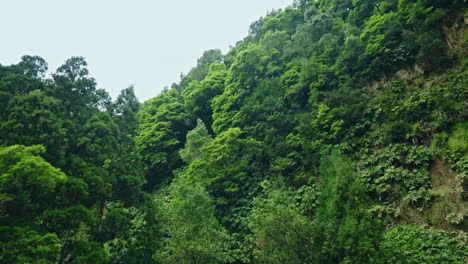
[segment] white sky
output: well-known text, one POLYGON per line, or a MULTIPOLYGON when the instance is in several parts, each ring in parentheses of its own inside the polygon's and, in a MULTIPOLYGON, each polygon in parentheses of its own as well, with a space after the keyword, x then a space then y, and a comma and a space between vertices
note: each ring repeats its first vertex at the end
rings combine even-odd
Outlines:
POLYGON ((97 79, 98 87, 106 89, 114 99, 122 89, 133 83, 138 98, 143 101, 155 96, 166 86, 179 81, 180 73, 186 73, 195 65, 197 60, 205 50, 217 48, 227 52, 230 46, 247 36, 250 24, 273 9, 283 8, 291 4, 293 0, 182 0, 176 1, 164 0, 0 0, 0 23, 1 27, 0 56, 0 64, 7 65, 18 63, 22 55, 37 55, 42 57, 48 62, 50 71, 55 71, 64 61, 72 56, 82 56, 86 58, 91 76, 97 79))

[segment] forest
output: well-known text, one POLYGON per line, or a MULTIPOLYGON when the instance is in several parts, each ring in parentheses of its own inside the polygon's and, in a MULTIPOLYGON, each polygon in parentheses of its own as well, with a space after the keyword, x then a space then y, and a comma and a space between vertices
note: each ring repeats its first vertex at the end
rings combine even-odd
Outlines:
POLYGON ((140 103, 130 85, 113 100, 90 75, 85 57, 72 57, 49 76, 47 63, 42 57, 25 55, 18 64, 0 67, 0 264, 53 263, 229 264, 374 263, 468 263, 468 155, 467 6, 465 0, 295 0, 288 8, 273 11, 251 24, 248 35, 225 54, 216 49, 205 51, 191 70, 151 100, 140 103))

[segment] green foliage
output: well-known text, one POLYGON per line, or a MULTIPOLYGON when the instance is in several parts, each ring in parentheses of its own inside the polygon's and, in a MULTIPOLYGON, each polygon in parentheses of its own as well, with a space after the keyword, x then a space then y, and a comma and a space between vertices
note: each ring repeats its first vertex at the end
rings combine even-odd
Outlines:
POLYGON ((184 100, 184 105, 186 110, 193 115, 201 119, 211 128, 213 111, 211 105, 213 98, 222 93, 224 88, 224 85, 227 73, 226 66, 220 63, 214 63, 209 66, 207 76, 199 82, 195 81, 191 82, 182 92, 182 96, 184 100))
POLYGON ((229 251, 229 242, 230 238, 226 231, 219 223, 214 214, 214 207, 211 198, 204 188, 197 184, 189 181, 182 175, 179 175, 171 185, 168 191, 168 195, 164 197, 161 205, 164 227, 164 232, 167 234, 160 252, 155 255, 156 260, 162 263, 225 263, 230 260, 229 251))
POLYGON ((0 263, 423 263, 466 263, 466 232, 449 232, 423 226, 428 223, 438 228, 467 230, 463 217, 467 188, 466 65, 464 42, 463 1, 423 0, 414 1, 400 0, 367 1, 363 0, 295 0, 290 8, 272 11, 251 25, 249 34, 225 55, 219 50, 207 50, 187 74, 156 97, 140 105, 131 86, 125 88, 114 102, 90 75, 84 57, 71 57, 47 80, 47 63, 38 56, 23 56, 18 65, 0 66, 0 263), (382 222, 388 226, 385 235, 382 222))
POLYGON ((133 207, 123 207, 118 204, 110 204, 108 211, 103 220, 102 229, 97 233, 98 240, 105 241, 104 248, 110 257, 109 263, 154 263, 153 259, 153 255, 160 247, 161 242, 160 239, 161 235, 160 224, 155 218, 158 217, 155 203, 152 201, 148 201, 139 208, 133 207))
POLYGON ((60 209, 46 210, 41 217, 42 219, 42 223, 48 230, 58 234, 62 234, 65 232, 78 229, 83 223, 93 223, 91 212, 83 206, 72 206, 64 209, 60 209))
POLYGON ((200 159, 202 154, 202 148, 207 146, 211 144, 213 139, 209 134, 203 122, 199 118, 197 121, 197 126, 192 130, 188 132, 185 147, 179 152, 181 157, 185 162, 189 164, 193 161, 200 159))
MULTIPOLYGON (((39 57, 24 56, 19 64, 6 67, 0 66, 0 96, 2 101, 0 115, 0 210, 0 225, 2 230, 10 230, 2 242, 6 249, 1 263, 107 263, 109 258, 101 244, 105 241, 96 242, 98 232, 102 227, 107 205, 110 201, 121 201, 126 205, 138 205, 146 198, 142 190, 143 181, 140 160, 136 153, 133 138, 137 124, 136 116, 139 106, 131 88, 126 89, 116 102, 111 104, 107 93, 96 88, 95 80, 89 76, 85 59, 80 57, 70 58, 53 76, 53 80, 43 79, 48 65, 39 57), (38 248, 36 256, 32 248, 38 248)), ((141 238, 142 243, 154 252, 154 245, 141 238)), ((129 252, 141 252, 132 248, 129 252)))
POLYGON ((230 127, 236 126, 239 122, 235 117, 242 104, 242 100, 251 93, 256 84, 256 80, 265 73, 267 63, 269 58, 267 52, 262 48, 252 44, 247 46, 237 54, 236 59, 231 67, 226 80, 226 86, 223 93, 215 98, 212 103, 213 111, 213 131, 218 134, 230 127))
POLYGON ((45 74, 48 70, 48 66, 45 60, 42 58, 38 56, 31 56, 27 55, 21 57, 21 61, 17 66, 22 72, 25 75, 30 77, 39 78, 44 78, 45 74))
POLYGON ((303 15, 301 9, 291 8, 287 8, 281 12, 278 10, 274 10, 269 13, 266 17, 259 20, 251 24, 249 32, 250 37, 256 40, 259 40, 270 32, 275 32, 282 31, 290 35, 294 34, 295 30, 303 21, 303 15))
POLYGON ((317 131, 316 133, 321 133, 316 136, 322 140, 327 140, 335 138, 340 131, 342 126, 343 122, 342 120, 334 121, 333 115, 330 111, 329 107, 321 103, 318 107, 317 116, 312 120, 311 124, 311 128, 317 131))
POLYGON ((203 80, 206 76, 209 70, 211 64, 216 64, 222 62, 224 58, 220 49, 209 50, 205 51, 201 57, 197 61, 197 66, 191 69, 189 73, 185 77, 182 73, 181 80, 179 84, 174 87, 179 91, 186 89, 189 84, 195 81, 199 81, 203 80))
POLYGON ((186 125, 187 115, 183 110, 183 104, 180 102, 178 93, 174 90, 164 92, 158 96, 146 102, 142 106, 142 110, 138 114, 140 122, 135 140, 138 153, 140 154, 145 167, 145 175, 148 182, 148 187, 152 188, 158 183, 171 176, 172 170, 178 168, 182 162, 177 151, 183 146, 184 138, 188 130, 186 125))
POLYGON ((398 45, 398 39, 401 33, 399 28, 397 17, 398 17, 397 13, 390 12, 383 15, 378 15, 372 16, 366 24, 362 34, 361 38, 366 44, 366 51, 371 55, 384 57, 391 56, 394 51, 398 45))
POLYGON ((42 144, 46 147, 48 156, 54 161, 54 164, 63 164, 66 139, 65 138, 67 130, 64 124, 64 119, 58 114, 64 110, 60 101, 51 96, 47 96, 45 92, 39 90, 35 90, 21 96, 16 96, 9 100, 8 105, 4 112, 8 114, 5 121, 0 124, 0 130, 4 137, 4 144, 8 145, 19 144, 29 145, 42 144))
POLYGON ((96 242, 81 240, 74 240, 65 245, 68 249, 66 255, 61 257, 61 262, 66 261, 69 263, 78 264, 93 264, 91 263, 102 264, 107 263, 109 257, 106 253, 104 249, 96 242))
POLYGON ((401 198, 416 207, 425 207, 430 199, 430 194, 426 191, 431 185, 431 176, 428 170, 431 164, 432 156, 428 149, 422 146, 416 147, 409 147, 404 145, 398 144, 379 150, 372 154, 364 158, 360 175, 370 194, 380 202, 389 203, 398 202, 401 198))
POLYGON ((320 168, 321 177, 319 206, 317 210, 317 216, 314 221, 320 231, 315 238, 320 254, 318 259, 323 263, 331 262, 344 263, 375 263, 379 258, 379 245, 382 228, 378 220, 371 218, 368 211, 369 201, 365 193, 365 187, 358 182, 351 160, 335 150, 323 157, 320 168))
POLYGON ((12 146, 0 149, 0 190, 4 195, 3 199, 7 214, 12 215, 23 215, 29 213, 36 213, 48 206, 54 194, 56 188, 59 183, 66 180, 66 175, 60 170, 52 166, 38 155, 46 151, 43 146, 33 146, 29 147, 18 145, 12 146))
POLYGON ((128 88, 122 90, 112 107, 113 114, 115 114, 119 124, 123 131, 122 132, 130 136, 134 136, 136 129, 138 125, 137 112, 139 111, 140 105, 135 95, 133 86, 129 86, 128 88))
POLYGON ((452 136, 448 139, 447 144, 450 149, 456 151, 464 151, 468 150, 468 123, 460 123, 454 127, 452 134, 452 136))
POLYGON ((5 264, 12 263, 10 264, 19 263, 30 264, 35 263, 40 264, 59 263, 61 245, 60 241, 55 234, 51 233, 41 234, 35 231, 19 227, 0 227, 0 261, 5 264))
POLYGON ((55 74, 53 74, 53 80, 55 85, 54 89, 57 97, 61 99, 72 118, 82 122, 86 119, 86 115, 90 112, 85 108, 88 106, 104 108, 108 106, 108 94, 103 90, 96 89, 96 83, 94 79, 89 76, 89 72, 87 68, 87 61, 82 57, 72 57, 66 61, 63 65, 58 68, 55 74))
POLYGON ((387 232, 384 236, 382 244, 383 249, 387 254, 386 258, 389 263, 403 263, 407 264, 414 263, 465 263, 468 258, 467 251, 467 239, 466 234, 459 232, 449 232, 421 226, 409 225, 394 228, 387 232))
POLYGON ((298 192, 288 189, 283 186, 276 187, 268 182, 263 183, 265 196, 256 198, 254 202, 254 207, 249 218, 249 223, 255 236, 257 249, 255 258, 257 263, 308 263, 314 260, 313 253, 313 243, 312 238, 316 230, 309 219, 303 215, 300 201, 296 198, 303 196, 298 192))
POLYGON ((188 176, 200 183, 206 188, 215 199, 215 204, 222 206, 226 206, 232 203, 237 199, 241 199, 243 194, 254 186, 248 186, 248 174, 251 170, 248 167, 249 158, 243 150, 250 148, 258 151, 257 142, 250 140, 246 140, 240 139, 242 131, 238 128, 231 128, 222 133, 214 139, 212 143, 201 149, 202 154, 200 159, 191 162, 187 170, 188 176))

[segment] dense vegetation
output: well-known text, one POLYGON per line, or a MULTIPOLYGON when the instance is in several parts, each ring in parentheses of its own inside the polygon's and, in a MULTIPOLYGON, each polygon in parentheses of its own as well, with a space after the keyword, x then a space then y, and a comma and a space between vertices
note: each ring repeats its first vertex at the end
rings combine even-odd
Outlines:
POLYGON ((19 64, 0 67, 0 263, 377 263, 466 263, 468 259, 467 213, 468 161, 466 2, 461 0, 320 0, 316 1, 296 0, 289 9, 274 11, 252 24, 249 35, 224 55, 218 50, 206 51, 191 71, 156 97, 140 105, 131 87, 124 89, 114 102, 89 74, 83 57, 72 57, 46 79, 47 63, 38 56, 24 56, 19 64))

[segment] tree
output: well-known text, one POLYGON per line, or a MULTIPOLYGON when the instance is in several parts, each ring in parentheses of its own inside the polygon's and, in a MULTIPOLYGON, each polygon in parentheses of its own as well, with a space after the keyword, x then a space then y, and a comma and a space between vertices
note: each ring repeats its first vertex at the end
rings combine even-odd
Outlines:
POLYGON ((108 212, 105 216, 102 227, 96 235, 98 241, 103 241, 106 252, 108 252, 110 259, 109 263, 113 264, 124 263, 139 263, 137 264, 156 263, 153 259, 153 254, 161 248, 162 236, 160 216, 156 203, 152 200, 148 199, 137 207, 125 207, 120 203, 111 203, 107 208, 108 212))
MULTIPOLYGON (((69 81, 74 82, 88 79, 89 72, 87 68, 87 63, 84 57, 72 57, 67 60, 63 65, 58 68, 54 77, 61 81, 61 77, 65 77, 69 81)), ((76 87, 76 89, 84 89, 89 89, 89 91, 93 91, 93 87, 92 86, 88 87, 76 87)), ((81 92, 84 96, 87 92, 83 90, 81 92)))
POLYGON ((215 138, 211 144, 202 149, 202 154, 201 158, 192 162, 187 171, 188 175, 201 184, 216 198, 215 203, 219 205, 227 205, 229 200, 233 199, 243 189, 239 188, 244 184, 247 177, 247 160, 241 157, 242 153, 238 151, 241 144, 239 138, 242 132, 239 128, 231 128, 215 138))
POLYGON ((197 61, 197 65, 189 71, 189 73, 185 76, 181 73, 181 80, 179 84, 174 87, 180 92, 186 89, 189 84, 195 81, 201 81, 205 78, 207 74, 211 64, 218 64, 223 62, 224 58, 220 49, 214 49, 205 51, 202 55, 197 61))
POLYGON ((7 120, 8 113, 7 108, 10 100, 16 96, 20 96, 25 95, 33 91, 42 91, 46 89, 44 83, 37 79, 29 77, 19 73, 15 70, 10 67, 4 67, 0 66, 0 70, 1 74, 0 81, 0 120, 7 120))
POLYGON ((17 66, 24 75, 35 78, 43 79, 48 69, 48 65, 44 59, 38 56, 21 56, 21 61, 17 66))
POLYGON ((135 95, 133 86, 129 86, 128 88, 122 90, 114 103, 113 102, 112 109, 113 113, 120 127, 121 131, 127 135, 131 136, 135 135, 138 124, 137 114, 140 109, 140 103, 135 95))
POLYGON ((209 67, 207 75, 203 80, 190 82, 190 84, 183 90, 182 95, 186 111, 201 119, 208 127, 211 131, 212 117, 213 111, 211 105, 214 98, 223 92, 227 71, 225 64, 213 63, 209 67))
POLYGON ((166 238, 163 242, 162 250, 155 255, 155 259, 163 263, 184 263, 188 264, 217 263, 228 263, 231 259, 229 255, 229 242, 230 238, 226 231, 219 223, 214 214, 214 208, 211 197, 199 184, 190 181, 183 175, 179 175, 170 186, 167 197, 163 197, 164 199, 161 210, 163 214, 164 231, 167 233, 166 238))
POLYGON ((38 155, 45 152, 45 148, 41 146, 32 146, 28 147, 20 145, 14 145, 9 147, 0 148, 0 190, 2 194, 6 194, 2 197, 8 215, 15 216, 20 216, 28 214, 36 215, 42 212, 46 208, 51 205, 57 185, 66 180, 66 175, 59 169, 55 168, 38 155))
POLYGON ((59 261, 61 246, 60 240, 58 239, 56 235, 51 233, 41 234, 35 231, 19 227, 10 227, 0 226, 0 259, 2 263, 30 263, 45 264, 52 263, 57 264, 59 261))
POLYGON ((197 126, 192 130, 188 132, 186 141, 185 148, 179 151, 181 158, 188 164, 193 161, 200 159, 202 154, 202 148, 210 145, 212 141, 212 137, 208 133, 208 131, 205 126, 203 122, 199 118, 197 121, 197 126))
POLYGON ((381 240, 382 228, 377 219, 372 219, 368 211, 368 198, 365 193, 364 187, 357 180, 351 160, 342 154, 337 149, 323 155, 320 167, 321 179, 319 205, 317 209, 317 215, 313 222, 319 231, 314 238, 315 242, 320 253, 319 262, 324 263, 374 263, 379 260, 379 244, 381 240))
POLYGON ((256 257, 256 263, 286 263, 290 264, 311 263, 315 260, 317 252, 314 247, 312 239, 316 231, 313 224, 301 209, 301 198, 307 196, 301 195, 298 192, 288 188, 281 184, 265 181, 262 185, 264 188, 262 196, 257 197, 254 201, 254 206, 249 217, 249 223, 256 239, 257 252, 256 257))
POLYGON ((87 68, 87 61, 82 57, 72 57, 56 70, 58 71, 52 75, 55 86, 54 91, 55 96, 62 100, 72 119, 76 122, 82 124, 92 110, 97 110, 103 107, 107 107, 110 101, 109 96, 106 91, 96 88, 96 83, 95 79, 89 76, 89 72, 87 68))
POLYGON ((205 65, 209 65, 216 62, 222 62, 223 58, 222 51, 218 49, 211 49, 213 50, 208 50, 203 52, 203 54, 197 61, 197 66, 205 65))
POLYGON ((4 121, 0 123, 0 131, 4 136, 3 143, 7 145, 19 144, 28 145, 43 144, 47 150, 47 157, 55 166, 64 165, 67 147, 66 136, 67 135, 66 122, 61 115, 64 111, 61 101, 56 98, 51 96, 47 96, 45 91, 35 90, 23 95, 17 95, 10 99, 7 108, 4 110, 6 115, 4 121))
POLYGON ((145 175, 147 182, 147 188, 152 189, 156 185, 171 177, 173 170, 184 165, 178 153, 183 144, 186 134, 189 129, 187 125, 189 119, 187 114, 183 110, 183 104, 181 103, 180 96, 175 89, 170 91, 165 91, 158 96, 144 103, 138 117, 140 122, 135 139, 137 151, 141 156, 144 165, 145 175))
POLYGON ((218 134, 226 130, 230 127, 235 127, 239 125, 240 120, 236 119, 236 115, 242 105, 243 100, 252 93, 257 84, 258 79, 265 74, 266 66, 269 58, 267 52, 262 48, 253 44, 248 44, 238 54, 231 68, 226 80, 226 86, 222 94, 214 98, 212 102, 213 114, 213 131, 218 134))

